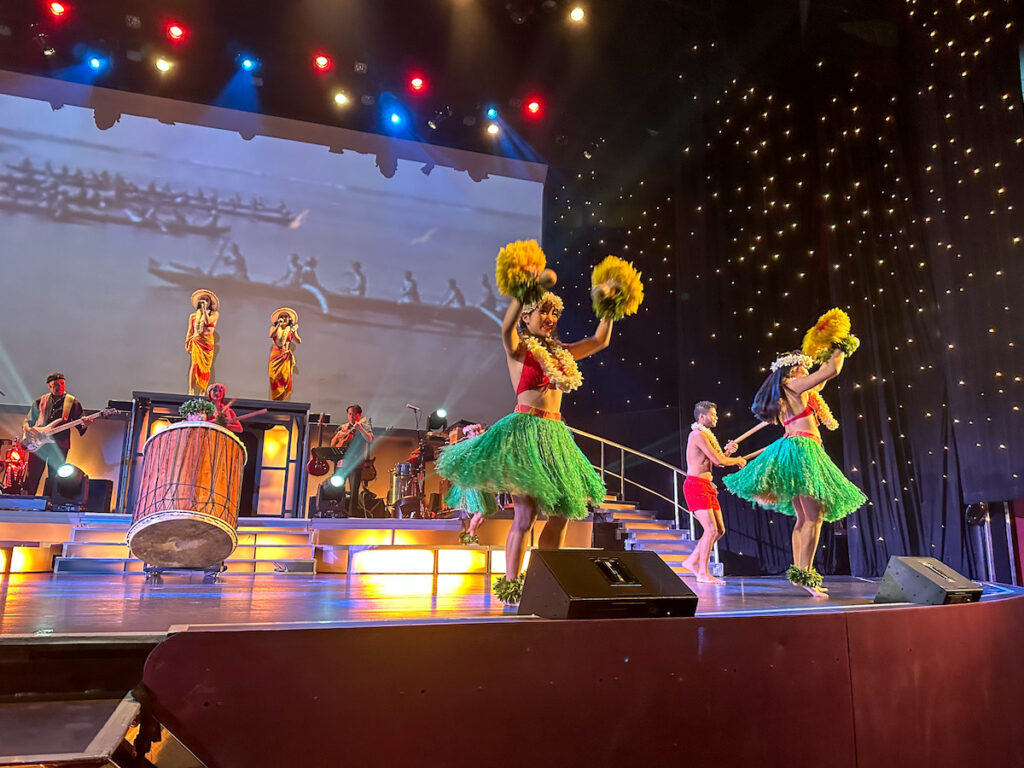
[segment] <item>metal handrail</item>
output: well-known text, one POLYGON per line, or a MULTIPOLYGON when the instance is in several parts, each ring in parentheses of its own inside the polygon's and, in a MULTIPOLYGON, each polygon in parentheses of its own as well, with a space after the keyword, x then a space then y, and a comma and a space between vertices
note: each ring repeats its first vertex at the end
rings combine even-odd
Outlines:
MULTIPOLYGON (((597 441, 600 446, 600 460, 598 465, 594 465, 603 480, 609 475, 619 480, 620 498, 624 499, 626 483, 653 495, 672 505, 676 529, 681 529, 681 513, 687 513, 691 540, 695 538, 695 518, 692 512, 679 501, 679 476, 686 477, 687 473, 678 467, 632 448, 570 426, 570 431, 577 435, 597 441), (671 499, 657 491, 625 477, 625 460, 627 453, 672 471, 673 498, 671 499), (605 450, 606 445, 619 450, 621 473, 613 472, 606 467, 605 450)), ((718 546, 716 541, 712 551, 712 562, 718 562, 718 546)))

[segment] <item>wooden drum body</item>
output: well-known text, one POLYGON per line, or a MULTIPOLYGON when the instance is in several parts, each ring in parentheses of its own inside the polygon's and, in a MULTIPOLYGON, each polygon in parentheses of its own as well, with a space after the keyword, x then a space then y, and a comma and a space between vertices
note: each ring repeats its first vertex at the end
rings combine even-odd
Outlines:
POLYGON ((171 568, 208 568, 222 563, 234 550, 237 544, 237 518, 246 451, 240 440, 228 430, 213 423, 201 421, 185 421, 174 424, 151 436, 143 448, 143 463, 137 501, 127 541, 133 555, 150 565, 171 568))

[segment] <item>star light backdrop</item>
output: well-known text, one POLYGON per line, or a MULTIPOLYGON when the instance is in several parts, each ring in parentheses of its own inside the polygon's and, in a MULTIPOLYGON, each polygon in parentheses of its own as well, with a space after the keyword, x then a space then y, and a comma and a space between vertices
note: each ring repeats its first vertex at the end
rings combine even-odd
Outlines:
MULTIPOLYGON (((566 411, 576 423, 612 424, 602 432, 638 447, 664 445, 665 421, 683 427, 673 435, 684 440, 693 402, 706 398, 719 402, 721 442, 755 424, 747 408, 776 354, 799 346, 803 333, 822 311, 836 305, 848 311, 864 345, 824 393, 840 420, 839 433, 825 435, 825 448, 871 501, 836 531, 826 527, 822 566, 843 569, 846 547, 835 534, 847 533, 853 574, 878 575, 894 554, 931 554, 964 571, 973 570, 963 515, 964 504, 1024 497, 1024 429, 1019 297, 1022 281, 1020 193, 1024 128, 1017 56, 1018 32, 1010 4, 950 2, 907 2, 891 11, 889 28, 844 38, 817 36, 814 12, 792 18, 795 47, 769 72, 732 76, 739 53, 710 41, 692 46, 694 65, 679 77, 678 100, 688 112, 676 151, 674 190, 653 182, 664 177, 665 160, 651 159, 647 180, 622 187, 631 205, 612 217, 623 193, 608 176, 617 159, 608 155, 550 196, 551 247, 581 275, 606 252, 632 258, 644 273, 649 297, 639 317, 618 324, 612 348, 584 366, 588 381, 566 411), (678 400, 654 358, 669 355, 675 343, 678 355, 678 400), (651 405, 666 415, 658 432, 651 405), (668 309, 679 308, 678 337, 668 309), (630 418, 602 419, 589 410, 630 418)), ((780 572, 789 562, 790 520, 752 507, 722 492, 729 533, 720 545, 733 568, 780 572)), ((751 439, 746 453, 782 433, 776 426, 751 439)))

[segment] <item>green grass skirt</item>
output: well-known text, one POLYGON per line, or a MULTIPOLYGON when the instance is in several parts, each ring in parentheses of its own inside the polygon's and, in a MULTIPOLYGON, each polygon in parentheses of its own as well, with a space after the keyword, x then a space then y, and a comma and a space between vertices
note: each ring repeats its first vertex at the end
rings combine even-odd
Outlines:
POLYGON ((572 519, 582 519, 588 515, 587 503, 598 504, 604 499, 605 484, 575 443, 569 430, 563 422, 520 413, 513 413, 504 417, 480 435, 443 449, 435 465, 437 473, 451 481, 453 485, 445 500, 453 508, 492 515, 498 510, 494 494, 505 492, 533 497, 545 513, 572 519))
POLYGON ((817 441, 801 436, 782 437, 771 444, 757 457, 740 470, 723 478, 724 485, 731 493, 765 508, 794 517, 793 497, 809 496, 817 500, 822 506, 824 520, 829 522, 846 517, 864 504, 868 499, 841 471, 831 460, 817 441))

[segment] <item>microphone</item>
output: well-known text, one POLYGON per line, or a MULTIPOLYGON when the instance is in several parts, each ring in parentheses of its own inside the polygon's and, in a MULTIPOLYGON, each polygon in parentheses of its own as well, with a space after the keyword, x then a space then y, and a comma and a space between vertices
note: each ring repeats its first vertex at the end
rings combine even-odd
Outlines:
POLYGON ((407 403, 405 407, 415 411, 420 411, 421 409, 411 404, 407 403))

